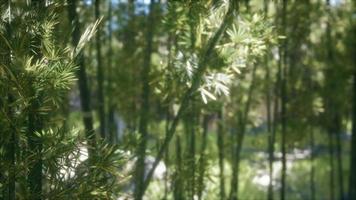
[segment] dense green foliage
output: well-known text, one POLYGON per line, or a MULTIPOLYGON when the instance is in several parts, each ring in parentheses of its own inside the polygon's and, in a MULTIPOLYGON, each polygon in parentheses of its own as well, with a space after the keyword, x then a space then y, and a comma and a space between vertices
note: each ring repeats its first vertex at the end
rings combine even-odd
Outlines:
POLYGON ((182 0, 178 1, 168 0, 0 0, 0 199, 195 199, 356 199, 356 175, 356 29, 356 5, 350 0, 182 0))

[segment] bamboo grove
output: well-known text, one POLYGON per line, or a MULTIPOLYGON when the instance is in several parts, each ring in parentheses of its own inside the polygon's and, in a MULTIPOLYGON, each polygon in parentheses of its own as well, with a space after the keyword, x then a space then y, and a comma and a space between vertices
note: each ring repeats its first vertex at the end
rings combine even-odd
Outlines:
POLYGON ((117 199, 165 199, 251 200, 268 199, 331 199, 356 200, 356 3, 351 0, 108 0, 0 0, 0 199, 8 200, 21 199, 117 199))

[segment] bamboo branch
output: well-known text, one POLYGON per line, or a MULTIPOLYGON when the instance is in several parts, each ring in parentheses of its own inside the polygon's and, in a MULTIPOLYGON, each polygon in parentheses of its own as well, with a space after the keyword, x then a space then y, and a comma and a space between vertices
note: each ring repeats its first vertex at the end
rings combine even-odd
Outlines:
POLYGON ((199 86, 202 77, 207 68, 207 64, 210 57, 214 49, 220 38, 232 21, 234 14, 235 7, 237 0, 230 0, 229 7, 227 12, 224 17, 223 21, 219 28, 215 33, 212 38, 208 41, 206 49, 202 55, 198 65, 198 70, 194 73, 191 87, 186 91, 181 101, 179 109, 177 114, 173 120, 171 125, 167 133, 163 143, 157 155, 156 159, 145 180, 142 193, 144 194, 152 178, 154 172, 158 164, 163 157, 165 151, 168 147, 170 142, 174 135, 180 119, 183 113, 187 107, 190 99, 199 86))

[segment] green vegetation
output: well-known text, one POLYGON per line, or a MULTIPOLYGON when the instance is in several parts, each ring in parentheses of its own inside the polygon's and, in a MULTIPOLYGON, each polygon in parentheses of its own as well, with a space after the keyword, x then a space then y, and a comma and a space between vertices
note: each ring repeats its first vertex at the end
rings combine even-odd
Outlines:
POLYGON ((12 200, 17 199, 136 199, 209 199, 213 200, 306 199, 356 199, 356 3, 350 0, 178 0, 0 0, 0 199, 12 200))

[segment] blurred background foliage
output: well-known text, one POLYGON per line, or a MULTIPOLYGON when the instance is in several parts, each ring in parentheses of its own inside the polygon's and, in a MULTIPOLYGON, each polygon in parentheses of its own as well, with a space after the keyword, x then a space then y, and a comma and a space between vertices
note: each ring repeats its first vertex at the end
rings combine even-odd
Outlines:
POLYGON ((350 0, 179 0, 0 0, 0 157, 0 199, 213 199, 312 199, 356 199, 356 106, 354 97, 356 93, 356 4, 350 0))

